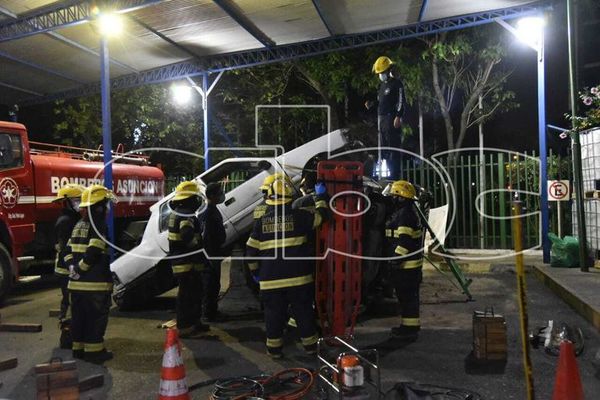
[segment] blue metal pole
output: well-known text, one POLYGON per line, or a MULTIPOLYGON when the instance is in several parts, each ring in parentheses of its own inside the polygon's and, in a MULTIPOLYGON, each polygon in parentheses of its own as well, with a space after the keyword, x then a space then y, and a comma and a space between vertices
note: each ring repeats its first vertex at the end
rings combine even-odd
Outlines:
POLYGON ((209 83, 208 82, 208 73, 204 73, 202 76, 202 89, 204 94, 203 98, 204 130, 204 154, 205 160, 204 164, 205 168, 205 172, 210 167, 209 148, 209 137, 210 119, 208 96, 209 83))
MULTIPOLYGON (((112 163, 109 163, 112 159, 111 116, 110 99, 110 78, 109 67, 110 63, 108 45, 107 39, 102 35, 101 42, 101 92, 102 114, 103 150, 103 158, 105 167, 104 172, 104 186, 112 190, 113 184, 112 163)), ((114 243, 113 207, 110 207, 108 217, 108 238, 110 243, 114 243)), ((111 253, 111 259, 113 254, 111 253)))
POLYGON ((545 62, 543 32, 537 53, 537 73, 538 95, 538 124, 539 152, 541 168, 540 174, 541 208, 541 223, 542 227, 541 236, 543 251, 543 259, 544 263, 550 263, 550 242, 548 237, 549 229, 549 209, 547 187, 547 155, 546 132, 545 95, 545 62))

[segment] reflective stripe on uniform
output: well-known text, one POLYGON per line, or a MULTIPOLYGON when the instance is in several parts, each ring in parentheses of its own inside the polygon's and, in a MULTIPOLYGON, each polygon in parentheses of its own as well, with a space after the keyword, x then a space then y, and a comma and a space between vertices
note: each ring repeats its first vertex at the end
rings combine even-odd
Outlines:
POLYGON ((67 276, 70 273, 68 269, 61 267, 57 267, 59 266, 55 267, 54 272, 55 274, 67 276))
POLYGON ((393 232, 392 229, 385 229, 385 237, 391 237, 393 236, 393 232))
POLYGON ((259 267, 259 266, 258 262, 252 262, 247 264, 249 265, 248 266, 249 270, 254 271, 258 269, 259 267))
POLYGON ((318 213, 314 214, 313 228, 316 228, 320 226, 323 220, 322 216, 318 213))
POLYGON ((247 242, 246 245, 250 247, 257 248, 255 249, 260 249, 260 244, 261 242, 251 237, 250 237, 247 242))
POLYGON ((422 230, 420 229, 415 230, 407 226, 399 226, 393 233, 394 237, 397 238, 401 235, 407 235, 412 238, 416 239, 421 237, 422 235, 422 230))
POLYGON ((84 349, 86 353, 91 352, 99 352, 103 350, 104 350, 104 343, 102 342, 98 343, 84 343, 84 349))
POLYGON ((312 274, 303 276, 283 279, 273 280, 264 280, 260 281, 260 290, 267 290, 283 288, 288 287, 298 286, 310 283, 314 281, 312 274))
POLYGON ((87 247, 87 245, 83 244, 72 244, 70 245, 72 252, 77 253, 83 253, 86 251, 87 247))
POLYGON ((70 280, 68 284, 68 290, 93 291, 112 291, 113 287, 113 282, 90 282, 70 280))
POLYGON ((318 339, 318 335, 314 335, 307 338, 301 338, 302 345, 305 346, 309 346, 317 343, 318 339))
POLYGON ((181 237, 182 236, 178 233, 169 232, 168 235, 168 240, 174 241, 178 241, 182 240, 181 237))
POLYGON ((90 246, 98 248, 102 250, 106 250, 107 246, 105 242, 103 240, 95 238, 91 238, 89 242, 89 246, 90 246))
POLYGON ((409 253, 409 250, 402 246, 398 245, 395 250, 395 253, 401 255, 405 255, 409 253))
POLYGON ((69 254, 64 257, 64 261, 67 262, 71 261, 73 259, 73 255, 71 254, 69 254))
POLYGON ((173 273, 177 274, 182 273, 188 272, 192 270, 193 266, 193 264, 189 263, 190 264, 186 264, 172 265, 172 269, 173 273))
POLYGON ((194 227, 194 224, 189 220, 183 220, 181 221, 179 226, 180 230, 184 227, 194 227))
POLYGON ((282 338, 278 338, 274 339, 270 338, 267 338, 266 341, 266 345, 269 347, 281 347, 283 346, 283 342, 282 338))
POLYGON ((282 239, 278 239, 263 241, 259 241, 259 250, 265 250, 277 248, 281 248, 297 246, 301 245, 307 242, 307 238, 304 234, 304 236, 293 237, 289 237, 282 239))
POLYGON ((80 342, 77 342, 73 341, 72 344, 72 350, 76 351, 79 350, 83 350, 84 348, 84 343, 80 342))
POLYGON ((405 261, 400 264, 400 268, 403 269, 412 269, 422 267, 423 263, 423 259, 419 259, 417 260, 413 260, 405 261))
POLYGON ((78 264, 79 268, 83 271, 88 271, 90 269, 90 265, 88 264, 82 259, 83 260, 80 260, 78 264))
POLYGON ((402 318, 402 325, 407 326, 420 326, 420 318, 402 318))
POLYGON ((319 200, 315 202, 315 208, 327 208, 327 202, 324 200, 319 200))

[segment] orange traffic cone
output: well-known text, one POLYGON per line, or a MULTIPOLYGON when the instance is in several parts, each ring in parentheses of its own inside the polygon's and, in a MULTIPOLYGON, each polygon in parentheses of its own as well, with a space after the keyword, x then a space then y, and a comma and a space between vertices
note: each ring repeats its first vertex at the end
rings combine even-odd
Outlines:
POLYGON ((581 381, 574 350, 573 343, 569 341, 563 341, 560 345, 560 351, 556 376, 554 390, 552 400, 582 400, 584 399, 581 381))
POLYGON ((168 329, 165 345, 165 352, 163 358, 159 391, 159 400, 190 400, 188 389, 185 376, 185 369, 181 353, 181 346, 178 339, 177 329, 168 329))

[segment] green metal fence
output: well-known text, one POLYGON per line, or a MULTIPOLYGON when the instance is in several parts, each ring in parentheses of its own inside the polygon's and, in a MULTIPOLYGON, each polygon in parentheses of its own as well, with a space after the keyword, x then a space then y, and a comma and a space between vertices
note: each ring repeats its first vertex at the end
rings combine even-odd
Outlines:
MULTIPOLYGON (((507 151, 485 152, 482 159, 476 149, 464 149, 457 153, 434 156, 429 163, 413 158, 403 160, 401 174, 403 178, 427 188, 434 196, 434 208, 450 203, 449 225, 453 212, 455 216, 445 244, 452 248, 493 249, 507 249, 512 247, 511 222, 509 218, 511 211, 511 200, 516 199, 522 201, 526 213, 533 213, 524 219, 524 247, 530 248, 540 244, 540 226, 539 213, 534 213, 540 209, 539 186, 539 161, 534 152, 515 153, 507 151), (482 217, 476 208, 481 208, 488 217, 482 217), (454 197, 454 201, 447 201, 454 197)), ((570 179, 570 159, 553 155, 551 150, 548 159, 549 179, 570 179)), ((562 235, 569 234, 571 223, 570 202, 563 202, 561 205, 562 235)), ((558 232, 558 206, 556 202, 550 202, 551 232, 558 232)))

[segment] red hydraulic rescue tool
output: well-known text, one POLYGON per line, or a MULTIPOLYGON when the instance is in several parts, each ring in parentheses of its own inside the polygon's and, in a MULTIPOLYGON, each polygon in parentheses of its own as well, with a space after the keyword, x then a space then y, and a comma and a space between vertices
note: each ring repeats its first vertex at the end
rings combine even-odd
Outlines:
POLYGON ((317 261, 316 278, 316 304, 324 336, 348 337, 352 336, 360 305, 362 273, 361 267, 362 243, 362 218, 368 207, 368 198, 363 194, 363 164, 359 162, 341 161, 321 161, 318 165, 318 180, 324 182, 330 195, 331 218, 321 228, 317 233, 317 255, 324 258, 317 261))

